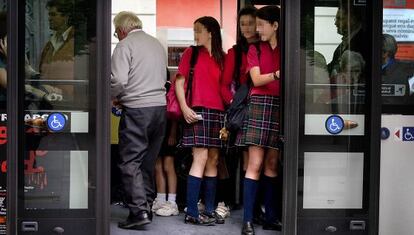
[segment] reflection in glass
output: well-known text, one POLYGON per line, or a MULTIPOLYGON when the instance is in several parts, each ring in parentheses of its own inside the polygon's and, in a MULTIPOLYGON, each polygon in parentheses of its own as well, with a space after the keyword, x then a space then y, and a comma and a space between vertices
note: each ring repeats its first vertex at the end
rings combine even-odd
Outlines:
MULTIPOLYGON (((383 21, 382 72, 382 87, 383 103, 387 105, 403 105, 407 103, 414 104, 414 33, 413 29, 414 15, 414 0, 400 1, 383 0, 383 21)), ((385 109, 391 106, 386 106, 385 109)))
POLYGON ((342 0, 337 2, 338 6, 326 7, 315 7, 313 12, 309 12, 304 16, 303 27, 306 33, 302 36, 305 40, 304 44, 306 57, 306 93, 307 97, 306 110, 311 113, 333 113, 354 114, 363 112, 363 105, 365 97, 365 78, 367 47, 363 45, 366 38, 364 19, 365 6, 354 5, 352 1, 346 1, 342 0), (332 21, 325 20, 328 16, 332 16, 332 21), (310 35, 314 35, 313 39, 310 35))
POLYGON ((24 160, 24 187, 24 208, 28 210, 51 209, 93 209, 92 201, 95 193, 90 186, 94 184, 94 174, 92 154, 94 150, 94 134, 91 130, 89 120, 96 118, 91 104, 93 95, 90 88, 95 82, 94 66, 92 62, 95 56, 94 48, 96 30, 95 25, 96 2, 85 0, 26 0, 26 65, 35 65, 26 68, 26 86, 25 102, 26 146, 27 155, 24 160))

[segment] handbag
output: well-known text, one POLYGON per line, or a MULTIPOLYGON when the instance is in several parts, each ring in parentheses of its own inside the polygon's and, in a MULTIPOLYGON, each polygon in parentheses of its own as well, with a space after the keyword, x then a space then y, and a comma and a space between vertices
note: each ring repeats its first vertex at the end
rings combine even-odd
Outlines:
MULTIPOLYGON (((167 102, 167 118, 171 119, 172 120, 177 120, 181 119, 183 114, 182 113, 178 100, 176 96, 175 84, 175 80, 174 80, 166 96, 167 102)), ((188 77, 188 81, 187 88, 185 94, 186 100, 189 105, 191 102, 191 95, 194 72, 194 67, 196 63, 198 55, 198 49, 200 49, 196 46, 191 46, 192 50, 192 52, 190 62, 190 68, 188 77)))

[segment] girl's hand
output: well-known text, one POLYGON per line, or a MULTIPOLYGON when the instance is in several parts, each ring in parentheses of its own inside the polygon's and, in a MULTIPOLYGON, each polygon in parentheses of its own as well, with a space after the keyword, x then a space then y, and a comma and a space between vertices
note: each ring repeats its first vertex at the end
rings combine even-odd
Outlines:
POLYGON ((4 39, 0 39, 0 52, 5 55, 6 58, 7 56, 7 35, 4 39))
POLYGON ((280 70, 279 70, 275 72, 275 76, 278 78, 276 79, 280 79, 280 70))
POLYGON ((187 123, 192 124, 190 123, 194 123, 198 121, 197 116, 197 115, 192 109, 187 106, 188 107, 186 107, 182 110, 184 119, 185 119, 187 123))

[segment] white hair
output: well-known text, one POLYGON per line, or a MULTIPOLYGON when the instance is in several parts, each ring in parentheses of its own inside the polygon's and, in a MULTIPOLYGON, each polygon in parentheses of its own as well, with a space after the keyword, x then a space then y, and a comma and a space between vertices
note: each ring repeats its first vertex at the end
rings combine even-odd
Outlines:
POLYGON ((114 19, 113 22, 115 29, 122 29, 126 31, 130 31, 134 29, 142 29, 142 23, 135 13, 126 11, 122 11, 117 14, 114 19))

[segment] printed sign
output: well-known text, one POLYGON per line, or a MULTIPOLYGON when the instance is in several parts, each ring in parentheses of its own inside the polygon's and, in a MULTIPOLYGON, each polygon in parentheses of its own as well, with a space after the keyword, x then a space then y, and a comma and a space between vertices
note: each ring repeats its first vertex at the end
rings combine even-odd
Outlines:
POLYGON ((327 131, 331 134, 338 134, 343 130, 344 126, 344 121, 340 116, 336 115, 332 115, 328 117, 325 123, 325 127, 327 131))
POLYGON ((47 123, 48 127, 51 131, 55 131, 55 132, 63 130, 66 124, 66 119, 64 115, 60 113, 53 113, 48 116, 47 123))
POLYGON ((384 84, 383 83, 381 92, 382 96, 405 96, 406 90, 406 86, 402 84, 384 84))
POLYGON ((402 141, 414 141, 414 127, 403 127, 402 130, 402 141))

